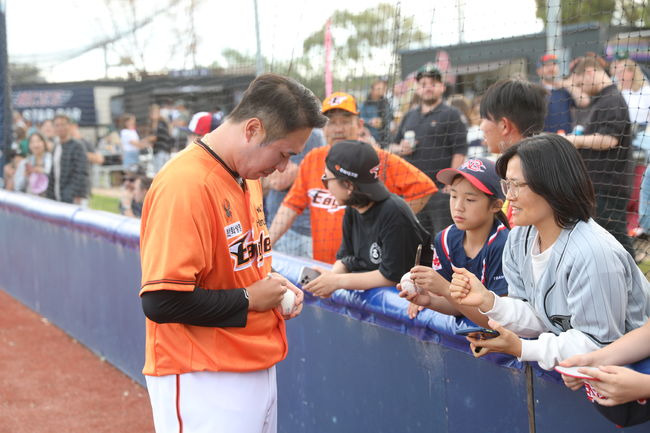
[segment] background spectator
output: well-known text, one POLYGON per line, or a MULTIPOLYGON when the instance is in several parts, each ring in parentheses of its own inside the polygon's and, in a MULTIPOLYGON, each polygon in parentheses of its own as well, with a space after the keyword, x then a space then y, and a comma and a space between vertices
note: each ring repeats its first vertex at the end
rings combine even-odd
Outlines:
POLYGON ((47 143, 44 137, 40 133, 36 132, 31 135, 29 139, 29 146, 30 154, 18 164, 14 179, 14 191, 25 192, 37 195, 44 195, 47 189, 50 174, 52 167, 52 154, 47 151, 47 143))
MULTIPOLYGON (((406 114, 399 127, 395 140, 396 144, 391 145, 390 150, 405 157, 404 158, 425 173, 434 181, 438 171, 445 168, 460 166, 464 161, 467 150, 467 128, 461 119, 460 113, 446 104, 442 98, 445 91, 445 85, 442 80, 441 72, 432 64, 428 64, 419 70, 416 77, 418 85, 416 91, 421 103, 406 114), (404 139, 407 132, 413 132, 415 136, 415 145, 404 139)), ((433 232, 437 232, 453 223, 449 210, 447 194, 442 191, 444 185, 437 183, 441 192, 431 198, 423 210, 418 214, 418 218, 425 228, 433 232)))
POLYGON ((82 200, 87 197, 88 189, 88 162, 86 150, 82 144, 72 138, 71 133, 70 119, 64 115, 57 115, 54 119, 54 126, 60 142, 56 146, 53 153, 53 167, 51 172, 46 195, 49 198, 68 203, 82 204, 82 200))
POLYGON ((152 139, 150 138, 141 140, 136 129, 136 119, 135 115, 127 113, 121 117, 120 126, 120 137, 122 149, 122 163, 125 168, 140 163, 140 150, 150 146, 152 139))
POLYGON ((154 172, 157 173, 170 158, 171 153, 173 146, 173 139, 170 132, 170 126, 163 116, 162 117, 160 106, 156 104, 152 104, 149 109, 150 126, 151 132, 153 135, 153 158, 154 172))
POLYGON ((137 175, 129 174, 124 179, 121 191, 120 200, 120 210, 121 214, 126 216, 140 218, 142 214, 142 210, 145 196, 150 187, 153 179, 142 175, 137 175))
POLYGON ((601 62, 594 57, 584 57, 574 64, 572 82, 592 98, 587 116, 584 122, 584 135, 570 135, 566 137, 577 148, 585 163, 596 193, 596 221, 616 237, 629 253, 634 255, 631 242, 627 234, 626 206, 630 195, 632 177, 631 173, 630 136, 631 132, 629 114, 626 101, 603 68, 601 62))
POLYGON ((389 102, 386 97, 387 87, 387 81, 382 79, 377 79, 372 83, 370 91, 366 100, 362 105, 360 111, 360 116, 372 135, 379 145, 383 147, 387 145, 390 139, 393 116, 392 110, 389 102))

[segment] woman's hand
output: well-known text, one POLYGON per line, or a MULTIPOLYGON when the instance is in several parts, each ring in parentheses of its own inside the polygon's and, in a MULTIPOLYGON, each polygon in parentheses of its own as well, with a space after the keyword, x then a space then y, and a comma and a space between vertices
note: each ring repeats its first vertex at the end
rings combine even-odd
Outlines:
POLYGON ((494 294, 485 288, 475 275, 463 268, 458 268, 451 266, 454 272, 449 289, 451 296, 458 302, 463 305, 478 307, 481 311, 485 312, 491 310, 494 304, 494 294))
POLYGON ((616 366, 601 366, 597 368, 582 368, 577 371, 592 376, 596 380, 584 380, 602 396, 606 398, 594 396, 594 400, 604 406, 614 406, 636 400, 650 398, 650 375, 637 372, 626 367, 616 366))
MULTIPOLYGON (((566 359, 566 360, 561 361, 559 365, 565 367, 573 367, 588 366, 595 365, 596 362, 594 358, 593 352, 590 353, 575 355, 566 359)), ((575 391, 583 387, 584 383, 584 380, 579 378, 562 374, 562 378, 564 382, 565 386, 574 391, 575 391)))
POLYGON ((303 287, 306 290, 319 297, 324 298, 330 297, 333 292, 341 288, 340 279, 343 274, 334 273, 323 268, 317 267, 313 267, 321 273, 320 276, 313 280, 303 287))
POLYGON ((497 322, 493 320, 489 320, 488 324, 490 328, 496 330, 501 334, 497 337, 488 339, 481 339, 469 336, 465 338, 471 343, 470 345, 473 355, 478 358, 483 356, 491 352, 499 352, 509 354, 516 357, 520 357, 521 355, 522 346, 520 338, 513 332, 503 327, 497 322))

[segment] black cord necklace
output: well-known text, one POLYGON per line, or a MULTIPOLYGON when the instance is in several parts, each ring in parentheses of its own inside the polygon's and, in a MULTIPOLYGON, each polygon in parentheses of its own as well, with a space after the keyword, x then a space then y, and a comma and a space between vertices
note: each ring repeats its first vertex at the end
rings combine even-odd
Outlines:
POLYGON ((224 168, 237 182, 242 188, 244 191, 246 188, 246 183, 238 173, 230 168, 217 153, 204 142, 199 137, 195 142, 199 145, 216 159, 224 168))

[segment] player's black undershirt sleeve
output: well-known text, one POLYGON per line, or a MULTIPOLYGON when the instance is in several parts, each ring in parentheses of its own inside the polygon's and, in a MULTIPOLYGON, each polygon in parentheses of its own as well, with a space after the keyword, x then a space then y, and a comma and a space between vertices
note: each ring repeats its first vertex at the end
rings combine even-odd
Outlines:
POLYGON ((146 292, 141 295, 142 308, 146 317, 157 323, 181 323, 190 325, 212 327, 245 327, 247 322, 248 302, 244 289, 220 290, 208 290, 197 287, 192 292, 186 291, 163 290, 146 292))

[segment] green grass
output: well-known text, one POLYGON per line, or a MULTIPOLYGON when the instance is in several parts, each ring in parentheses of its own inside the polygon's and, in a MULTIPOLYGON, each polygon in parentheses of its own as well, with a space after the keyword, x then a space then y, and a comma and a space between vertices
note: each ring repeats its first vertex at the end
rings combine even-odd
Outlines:
POLYGON ((105 196, 101 195, 93 194, 90 199, 89 207, 92 209, 105 211, 119 214, 119 199, 114 197, 105 196))

